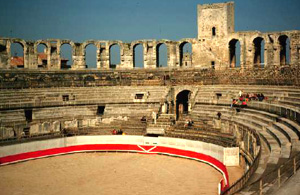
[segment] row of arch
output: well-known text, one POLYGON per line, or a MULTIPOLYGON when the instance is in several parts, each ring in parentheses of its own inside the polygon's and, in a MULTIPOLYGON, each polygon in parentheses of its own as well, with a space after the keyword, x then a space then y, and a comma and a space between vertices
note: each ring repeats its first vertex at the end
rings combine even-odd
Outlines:
MULTIPOLYGON (((264 67, 265 64, 265 60, 266 42, 265 38, 259 36, 255 38, 254 38, 252 42, 253 50, 253 59, 252 63, 256 66, 264 67)), ((230 40, 228 45, 229 49, 229 59, 230 67, 232 68, 241 66, 241 45, 239 40, 235 38, 231 40, 230 40)), ((280 65, 286 65, 290 64, 290 50, 291 50, 289 37, 286 35, 282 35, 278 37, 279 51, 280 65)), ((272 43, 275 41, 270 38, 268 41, 272 43)))
MULTIPOLYGON (((44 54, 48 56, 55 52, 59 49, 59 53, 62 62, 67 60, 67 66, 60 68, 70 68, 73 63, 72 55, 74 57, 75 53, 74 43, 62 43, 59 48, 51 47, 51 42, 48 44, 44 42, 37 42, 34 47, 35 53, 39 55, 44 54)), ((87 42, 82 45, 87 68, 97 68, 97 56, 101 56, 101 54, 106 45, 101 43, 99 51, 97 51, 97 45, 93 42, 87 42)), ((116 42, 109 45, 109 68, 116 68, 121 62, 121 55, 123 52, 123 44, 116 42)), ((144 67, 144 53, 145 45, 141 42, 137 42, 132 45, 133 63, 133 67, 140 68, 144 67)), ((168 47, 166 43, 158 43, 155 48, 156 48, 156 67, 168 67, 168 47)), ((24 62, 24 53, 26 53, 24 46, 26 43, 16 41, 12 41, 10 48, 10 55, 13 57, 22 57, 24 62)), ((184 53, 188 53, 192 56, 192 43, 185 41, 179 44, 180 58, 180 65, 183 65, 184 61, 184 53)), ((39 68, 47 68, 49 58, 43 58, 41 62, 39 62, 39 68)))

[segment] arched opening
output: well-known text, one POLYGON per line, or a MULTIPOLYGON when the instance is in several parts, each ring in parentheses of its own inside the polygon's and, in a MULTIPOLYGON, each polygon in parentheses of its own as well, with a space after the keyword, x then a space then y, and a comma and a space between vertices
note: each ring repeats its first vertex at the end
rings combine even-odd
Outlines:
POLYGON ((61 69, 70 69, 73 63, 72 62, 72 48, 70 44, 66 43, 62 45, 61 46, 60 51, 61 69))
POLYGON ((86 68, 89 69, 96 69, 97 67, 97 49, 95 45, 93 44, 88 44, 85 49, 85 56, 86 68))
POLYGON ((285 35, 281 35, 278 39, 280 46, 280 65, 286 65, 290 63, 290 42, 289 38, 285 35))
POLYGON ((189 100, 191 92, 192 91, 186 90, 185 90, 181 91, 181 92, 177 94, 176 99, 176 118, 178 119, 182 117, 183 115, 188 114, 189 108, 189 100))
POLYGON ((214 26, 212 29, 212 36, 216 36, 216 28, 214 26))
POLYGON ((38 68, 47 68, 48 60, 47 46, 43 43, 39 43, 41 44, 38 44, 37 48, 38 58, 38 68))
POLYGON ((258 37, 253 40, 254 52, 254 65, 258 67, 264 67, 264 56, 265 46, 265 42, 263 38, 259 37, 258 37))
POLYGON ((187 42, 184 42, 179 45, 180 59, 180 67, 191 67, 192 65, 192 47, 191 43, 187 42))
POLYGON ((110 56, 109 57, 110 61, 109 59, 109 67, 113 69, 114 69, 119 65, 121 64, 120 55, 120 46, 118 44, 114 44, 110 46, 109 53, 110 56))
POLYGON ((24 47, 21 43, 15 42, 11 44, 11 51, 10 49, 11 57, 11 64, 10 64, 12 68, 24 68, 24 47))
POLYGON ((232 39, 229 43, 229 56, 230 60, 229 58, 230 66, 231 68, 240 67, 240 44, 239 40, 235 39, 232 39))
POLYGON ((135 46, 134 44, 133 51, 133 67, 136 68, 143 68, 144 66, 144 48, 142 44, 136 44, 135 46))
POLYGON ((156 66, 159 67, 166 67, 168 66, 167 63, 168 60, 167 47, 165 44, 161 43, 157 45, 156 50, 156 54, 157 62, 156 66))

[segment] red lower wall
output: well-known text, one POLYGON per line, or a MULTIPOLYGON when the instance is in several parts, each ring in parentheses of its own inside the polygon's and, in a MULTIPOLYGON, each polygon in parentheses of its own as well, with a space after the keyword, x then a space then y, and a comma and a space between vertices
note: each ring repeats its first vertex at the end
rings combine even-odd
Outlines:
POLYGON ((198 160, 205 163, 209 164, 215 168, 222 173, 225 181, 225 186, 223 186, 223 189, 228 187, 229 182, 228 173, 225 165, 221 162, 210 156, 196 152, 185 150, 168 147, 158 146, 133 145, 129 144, 89 144, 87 145, 80 145, 65 147, 49 149, 18 154, 2 157, 0 159, 0 165, 8 164, 31 159, 40 158, 50 156, 70 153, 88 151, 125 151, 142 153, 151 154, 162 154, 178 156, 191 159, 198 160))

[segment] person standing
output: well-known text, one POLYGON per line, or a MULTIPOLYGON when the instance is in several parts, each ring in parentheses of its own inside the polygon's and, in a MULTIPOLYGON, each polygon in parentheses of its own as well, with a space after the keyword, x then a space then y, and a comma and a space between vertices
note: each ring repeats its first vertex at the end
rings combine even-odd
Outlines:
POLYGON ((157 114, 157 113, 153 111, 152 113, 153 123, 156 124, 157 114))

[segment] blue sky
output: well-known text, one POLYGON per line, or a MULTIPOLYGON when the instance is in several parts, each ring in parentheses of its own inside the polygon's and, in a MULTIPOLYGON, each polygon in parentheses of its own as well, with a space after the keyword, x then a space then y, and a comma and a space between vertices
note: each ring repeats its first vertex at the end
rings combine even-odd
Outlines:
MULTIPOLYGON (((12 0, 0 0, 0 36, 5 37, 15 37, 30 40, 45 39, 49 38, 70 39, 77 42, 82 42, 89 39, 108 40, 120 40, 128 42, 133 40, 144 39, 163 39, 178 40, 184 38, 195 38, 197 35, 197 4, 202 4, 220 2, 225 2, 218 0, 120 0, 12 0)), ((257 30, 265 32, 267 31, 300 30, 300 0, 235 0, 235 30, 240 31, 257 30)))

